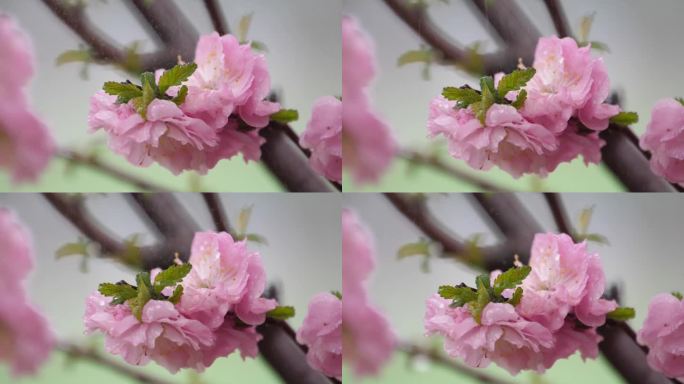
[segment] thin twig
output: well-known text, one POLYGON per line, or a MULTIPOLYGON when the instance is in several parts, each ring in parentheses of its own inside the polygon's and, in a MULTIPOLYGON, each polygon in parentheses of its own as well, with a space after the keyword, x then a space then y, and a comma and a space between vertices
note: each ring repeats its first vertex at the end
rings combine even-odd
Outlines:
POLYGON ((543 193, 544 197, 547 202, 551 211, 558 230, 562 233, 572 236, 574 232, 571 225, 566 211, 563 205, 560 195, 553 193, 543 193))
POLYGON ((69 357, 91 362, 103 367, 107 368, 115 372, 141 383, 150 384, 171 384, 173 383, 147 374, 124 364, 120 363, 101 354, 97 351, 93 349, 87 349, 71 343, 61 342, 55 348, 69 357))
POLYGON ((559 38, 572 37, 572 31, 570 27, 565 13, 561 4, 560 0, 544 0, 544 3, 552 19, 555 28, 559 38))
POLYGON ((217 231, 222 232, 226 232, 230 234, 235 238, 235 231, 231 228, 230 223, 228 219, 224 209, 221 203, 219 194, 213 193, 202 193, 202 196, 206 204, 212 218, 215 227, 217 231))
POLYGON ((400 150, 396 156, 411 163, 428 167, 459 180, 474 186, 485 192, 497 192, 510 191, 510 189, 466 172, 442 160, 435 156, 426 155, 416 151, 410 150, 400 150))
POLYGON ((128 173, 123 170, 104 162, 95 156, 90 156, 72 150, 68 150, 60 150, 56 155, 57 157, 72 163, 84 166, 108 175, 113 177, 118 180, 122 181, 138 188, 144 191, 164 191, 169 190, 162 186, 154 184, 148 181, 128 173))
POLYGON ((437 351, 409 343, 403 342, 398 344, 397 349, 401 352, 406 353, 409 357, 420 356, 426 358, 432 362, 461 374, 467 375, 483 383, 490 384, 513 384, 513 382, 498 378, 487 374, 481 370, 471 368, 461 364, 445 356, 437 351))
POLYGON ((219 35, 224 35, 230 33, 230 30, 220 5, 217 0, 203 0, 212 22, 215 31, 219 33, 219 35))

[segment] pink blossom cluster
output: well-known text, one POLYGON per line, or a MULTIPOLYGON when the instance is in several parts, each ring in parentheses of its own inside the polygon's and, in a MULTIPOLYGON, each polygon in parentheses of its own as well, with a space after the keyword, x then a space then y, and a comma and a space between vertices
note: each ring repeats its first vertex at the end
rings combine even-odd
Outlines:
POLYGON ((681 101, 672 99, 665 99, 660 101, 653 107, 651 119, 645 133, 639 142, 642 148, 651 152, 650 166, 653 172, 664 177, 669 181, 684 186, 684 106, 681 101))
POLYGON ((261 338, 255 327, 265 322, 266 313, 276 307, 276 300, 262 298, 266 282, 266 276, 259 254, 248 250, 245 241, 236 241, 228 233, 201 232, 196 234, 193 241, 189 262, 193 270, 182 280, 183 294, 177 305, 169 301, 151 300, 143 308, 141 320, 136 319, 127 304, 111 305, 111 299, 96 292, 87 298, 84 320, 87 333, 99 331, 105 334, 105 347, 111 353, 119 355, 127 362, 134 365, 143 365, 152 360, 174 372, 182 368, 192 368, 201 372, 217 359, 239 350, 243 358, 256 356, 258 352, 257 343, 261 338))
MULTIPOLYGON (((188 92, 184 102, 178 105, 169 100, 155 99, 149 106, 145 117, 136 111, 133 101, 117 104, 117 97, 101 91, 92 96, 88 121, 91 132, 102 129, 108 134, 110 148, 136 166, 146 167, 155 162, 178 174, 185 170, 194 170, 203 175, 223 159, 228 159, 241 152, 245 161, 261 159, 260 147, 264 141, 258 132, 268 124, 270 116, 279 110, 279 104, 266 100, 270 90, 270 78, 264 56, 254 52, 249 44, 242 44, 232 35, 220 36, 214 32, 199 38, 195 54, 196 71, 182 85, 187 86, 188 92)), ((170 87, 169 94, 176 96, 181 87, 170 87)), ((158 78, 164 71, 157 71, 158 78)))
POLYGON ((24 282, 34 263, 33 249, 30 235, 13 213, 0 207, 0 241, 3 245, 0 255, 0 289, 4 292, 0 296, 0 360, 8 363, 14 376, 28 375, 36 372, 49 356, 55 343, 55 338, 45 318, 30 302, 24 287, 24 282))
MULTIPOLYGON (((517 304, 491 302, 484 308, 479 324, 467 307, 450 307, 451 302, 437 295, 428 298, 425 320, 427 334, 438 334, 445 337, 445 350, 450 356, 462 358, 469 366, 484 367, 493 362, 515 375, 522 370, 532 370, 542 372, 551 367, 557 360, 568 357, 578 351, 583 358, 596 358, 598 354, 598 344, 602 339, 595 329, 605 323, 607 314, 617 308, 615 301, 602 299, 605 287, 605 279, 598 255, 587 251, 585 242, 577 244, 566 234, 537 234, 532 245, 530 263, 531 271, 521 284, 523 292, 521 301, 517 304)), ((514 293, 508 289, 503 295, 509 297, 514 293)), ((496 272, 491 275, 493 281, 500 272, 496 272)))
POLYGON ((642 329, 637 333, 637 341, 649 349, 647 360, 651 368, 669 377, 674 378, 684 383, 684 348, 682 347, 684 338, 684 302, 681 297, 669 293, 656 295, 650 302, 648 314, 642 329))
POLYGON ((46 167, 55 152, 55 144, 46 126, 34 112, 30 105, 25 91, 28 83, 34 73, 34 59, 30 41, 9 16, 0 13, 0 67, 0 97, 3 101, 0 105, 0 167, 5 168, 12 174, 12 180, 16 183, 20 182, 35 181, 46 167))
POLYGON ((396 338, 387 319, 381 314, 369 300, 366 283, 375 265, 375 251, 372 236, 368 230, 360 221, 356 214, 349 210, 342 210, 343 292, 344 304, 342 309, 344 358, 349 361, 354 373, 359 376, 377 375, 382 367, 390 358, 396 342, 396 338))
POLYGON ((303 147, 311 150, 311 156, 309 160, 312 168, 320 174, 328 179, 339 183, 342 181, 342 115, 343 111, 342 102, 337 98, 330 96, 319 98, 314 104, 311 118, 307 125, 306 129, 299 142, 303 147))
POLYGON ((342 299, 333 294, 324 292, 313 297, 309 304, 307 315, 296 336, 297 342, 308 347, 307 360, 310 366, 328 376, 342 380, 342 299))
MULTIPOLYGON (((563 162, 568 162, 582 155, 586 164, 600 162, 601 156, 600 150, 604 143, 598 134, 609 126, 609 119, 620 112, 619 107, 605 103, 610 91, 609 79, 602 59, 592 57, 589 46, 579 47, 574 39, 553 37, 540 38, 537 46, 533 66, 536 72, 529 82, 519 91, 512 91, 502 96, 509 101, 514 101, 523 89, 528 96, 520 109, 506 103, 494 104, 488 109, 482 123, 471 108, 457 108, 457 102, 438 96, 431 101, 428 124, 428 132, 431 137, 442 135, 447 139, 450 155, 463 160, 471 167, 480 170, 487 170, 495 165, 517 178, 526 173, 532 173, 545 176, 563 162)), ((495 77, 497 82, 502 78, 500 74, 495 77)))
POLYGON ((353 180, 357 183, 375 183, 389 167, 396 151, 396 143, 388 125, 383 121, 372 107, 368 93, 368 88, 376 73, 376 65, 373 45, 368 37, 361 29, 357 21, 349 16, 344 16, 342 20, 342 70, 343 100, 344 106, 342 114, 344 163, 351 173, 353 180))

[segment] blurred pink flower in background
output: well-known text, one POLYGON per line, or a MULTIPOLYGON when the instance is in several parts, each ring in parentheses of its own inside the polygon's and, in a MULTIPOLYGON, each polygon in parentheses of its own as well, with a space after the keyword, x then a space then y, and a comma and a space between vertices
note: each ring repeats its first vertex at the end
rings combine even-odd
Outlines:
POLYGON ((331 293, 323 292, 313 297, 309 303, 308 312, 301 327, 297 332, 297 342, 308 347, 307 360, 310 365, 328 376, 342 380, 342 310, 343 304, 341 299, 331 293))
POLYGON ((354 373, 359 376, 377 375, 391 357, 396 343, 396 338, 387 319, 371 304, 365 286, 368 278, 374 267, 375 251, 371 234, 352 211, 344 209, 342 213, 343 287, 343 296, 344 304, 342 309, 344 358, 350 362, 354 373))
POLYGON ((663 293, 656 296, 650 302, 647 316, 642 328, 637 335, 638 342, 649 349, 647 360, 652 369, 658 371, 671 378, 675 378, 684 383, 684 302, 672 294, 663 293))
POLYGON ((343 154, 345 167, 349 169, 354 181, 359 184, 366 183, 376 183, 392 162, 397 146, 389 127, 378 115, 376 111, 372 108, 367 89, 376 73, 376 66, 373 46, 369 38, 362 31, 357 21, 349 16, 343 16, 342 23, 342 54, 343 98, 343 154))
POLYGON ((3 247, 0 251, 0 260, 3 266, 0 270, 0 288, 4 291, 0 297, 0 360, 8 363, 14 376, 33 375, 48 358, 55 344, 55 338, 46 319, 30 302, 24 287, 24 282, 28 274, 33 267, 34 257, 30 235, 12 212, 0 207, 0 237, 3 247))
POLYGON ((313 169, 328 179, 340 183, 342 179, 342 120, 343 106, 341 101, 334 97, 330 96, 326 96, 317 100, 313 107, 312 115, 300 140, 302 147, 311 150, 311 156, 309 161, 313 169))
POLYGON ((0 13, 0 66, 0 95, 3 101, 0 105, 0 167, 6 168, 12 175, 12 182, 17 183, 35 181, 46 167, 55 152, 55 144, 50 133, 45 125, 33 111, 28 102, 25 89, 30 79, 33 75, 33 64, 34 60, 31 45, 29 39, 9 16, 0 13))
POLYGON ((651 152, 650 166, 653 172, 665 178, 669 181, 684 186, 684 106, 680 101, 672 99, 665 99, 659 101, 652 109, 651 119, 647 126, 645 134, 641 137, 640 144, 642 148, 651 152))

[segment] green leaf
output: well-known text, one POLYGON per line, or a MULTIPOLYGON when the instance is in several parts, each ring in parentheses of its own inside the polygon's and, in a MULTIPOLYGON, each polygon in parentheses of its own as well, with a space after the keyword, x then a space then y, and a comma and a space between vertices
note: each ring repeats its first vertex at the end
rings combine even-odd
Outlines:
POLYGON ((167 300, 174 304, 178 304, 179 303, 183 293, 184 289, 183 285, 178 284, 180 285, 177 285, 169 299, 167 300))
POLYGON ((243 43, 247 41, 247 37, 251 24, 253 16, 252 12, 241 17, 239 21, 237 31, 237 35, 239 42, 243 43))
POLYGON ((155 278, 154 284, 154 288, 157 293, 159 293, 165 288, 170 286, 174 286, 182 281, 185 276, 191 271, 192 265, 188 263, 185 263, 180 265, 173 265, 166 269, 158 273, 155 278))
POLYGON ((62 53, 56 58, 55 63, 58 67, 59 66, 69 63, 79 62, 88 63, 92 61, 92 56, 89 50, 82 49, 80 50, 68 50, 62 53))
POLYGON ((480 285, 484 286, 487 290, 491 288, 490 283, 490 275, 486 273, 483 274, 479 275, 476 278, 476 286, 479 288, 480 285))
POLYGON ((574 236, 578 242, 579 241, 585 240, 599 244, 606 245, 610 245, 610 243, 607 238, 603 235, 596 233, 587 233, 589 234, 576 235, 574 236))
POLYGON ((594 207, 585 208, 580 212, 578 220, 578 236, 586 236, 593 215, 594 207))
POLYGON ((680 301, 684 299, 684 295, 681 294, 683 293, 676 291, 675 291, 671 293, 673 296, 680 300, 680 301))
POLYGON ((143 87, 141 104, 136 107, 139 108, 138 113, 144 118, 146 118, 146 112, 147 108, 152 101, 156 98, 156 92, 154 82, 154 80, 150 81, 144 77, 147 75, 143 73, 143 87))
POLYGON ((429 49, 423 49, 419 50, 414 50, 408 51, 404 53, 398 58, 397 62, 397 66, 401 67, 407 64, 416 63, 431 63, 433 60, 433 51, 429 49))
POLYGON ((473 317, 479 325, 481 322, 481 318, 483 310, 490 301, 489 288, 488 282, 485 286, 485 281, 488 281, 488 274, 478 276, 477 281, 477 299, 473 301, 468 304, 469 309, 473 317), (487 280, 483 279, 482 276, 487 276, 487 280))
POLYGON ((610 50, 607 44, 602 42, 596 41, 591 41, 590 43, 589 41, 589 46, 593 49, 600 52, 606 52, 606 53, 610 52, 610 50))
POLYGON ((165 71, 161 76, 158 83, 159 91, 163 96, 170 87, 181 85, 185 81, 195 72, 197 68, 197 64, 193 63, 187 64, 181 64, 177 65, 170 69, 165 71))
POLYGON ((265 43, 260 41, 252 40, 250 44, 251 44, 251 48, 254 50, 264 52, 268 52, 268 48, 266 44, 265 43))
POLYGON ((138 285, 137 290, 137 296, 127 301, 128 304, 134 316, 140 321, 142 321, 142 314, 144 307, 152 298, 151 289, 150 276, 148 272, 141 272, 136 277, 136 281, 138 285))
POLYGON ((517 306, 520 302, 522 298, 523 294, 523 290, 522 287, 517 287, 513 295, 508 302, 510 304, 514 306, 517 306))
POLYGON ((477 102, 481 101, 482 97, 480 93, 473 89, 469 87, 463 87, 459 88, 453 87, 444 87, 442 93, 442 95, 448 100, 457 101, 457 107, 462 108, 466 108, 470 105, 477 102))
POLYGON ((506 271, 502 273, 495 279, 493 288, 495 295, 501 295, 504 290, 508 289, 512 289, 521 284, 531 271, 531 267, 527 266, 521 266, 523 267, 511 268, 506 271))
POLYGON ((583 16, 580 23, 579 31, 578 35, 579 37, 578 41, 581 43, 589 41, 589 37, 590 33, 593 23, 595 14, 591 13, 593 14, 583 16))
POLYGON ((517 109, 521 109, 524 105, 527 98, 527 91, 523 88, 518 94, 515 101, 511 104, 511 105, 517 109))
POLYGON ((342 300, 342 293, 339 291, 331 291, 330 293, 335 296, 339 299, 342 300))
POLYGON ((248 206, 243 208, 240 212, 238 216, 237 223, 237 228, 238 234, 245 234, 251 217, 253 206, 248 206))
POLYGON ((271 115, 270 118, 273 121, 284 123, 288 123, 293 122, 298 120, 299 116, 298 111, 294 109, 281 109, 281 110, 271 115))
POLYGON ((674 99, 684 106, 684 98, 680 97, 677 97, 674 99))
POLYGON ((406 244, 401 247, 397 252, 397 259, 403 259, 407 257, 421 255, 425 256, 429 256, 430 251, 429 250, 429 243, 424 240, 418 242, 406 244))
POLYGON ((610 118, 611 123, 623 126, 628 126, 637 123, 639 120, 638 114, 635 112, 621 112, 616 115, 610 118))
POLYGON ((182 85, 177 95, 172 100, 175 104, 179 106, 183 104, 185 100, 188 93, 188 88, 186 85, 182 85))
POLYGON ((87 256, 89 255, 88 250, 88 243, 84 240, 74 243, 69 243, 65 244, 58 249, 55 253, 56 258, 58 259, 69 256, 73 256, 78 255, 87 256))
POLYGON ((440 286, 438 292, 441 297, 452 300, 452 306, 459 307, 471 302, 477 300, 478 294, 476 291, 469 287, 463 286, 440 286))
POLYGON ((295 316, 295 311, 294 307, 290 306, 279 306, 266 313, 267 317, 274 319, 281 320, 285 320, 295 316))
POLYGON ((495 92, 493 79, 490 75, 485 77, 481 78, 481 86, 482 98, 480 104, 476 103, 472 105, 478 107, 474 109, 476 116, 480 121, 482 125, 485 125, 486 115, 488 110, 495 102, 495 92))
POLYGON ((268 241, 267 240, 264 236, 254 233, 248 233, 243 237, 247 240, 251 242, 257 243, 259 244, 268 245, 268 241))
POLYGON ((525 69, 518 69, 514 71, 509 74, 503 76, 499 82, 497 91, 499 99, 504 99, 506 95, 510 92, 519 90, 527 84, 532 78, 535 75, 536 71, 534 68, 527 68, 525 69))
POLYGON ((607 314, 607 318, 617 321, 624 321, 632 319, 635 317, 635 309, 630 307, 619 307, 612 311, 607 314))
POLYGON ((132 83, 128 82, 123 83, 115 82, 104 82, 103 90, 109 95, 118 96, 117 102, 122 103, 126 103, 132 99, 139 97, 143 95, 142 89, 138 86, 132 83))
POLYGON ((116 284, 108 283, 103 283, 99 285, 98 290, 103 296, 109 297, 113 297, 113 300, 111 301, 111 305, 117 305, 122 304, 128 300, 136 297, 138 293, 136 288, 124 282, 121 282, 116 284))

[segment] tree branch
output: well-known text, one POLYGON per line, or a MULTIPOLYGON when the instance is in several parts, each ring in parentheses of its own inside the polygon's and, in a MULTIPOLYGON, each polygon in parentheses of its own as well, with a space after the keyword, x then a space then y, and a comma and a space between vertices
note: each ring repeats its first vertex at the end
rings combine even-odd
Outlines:
POLYGON ((164 191, 168 188, 153 184, 134 175, 127 173, 123 170, 102 161, 95 156, 89 156, 72 150, 64 150, 60 150, 55 156, 69 162, 84 166, 95 170, 136 187, 145 191, 164 191))
POLYGON ((565 13, 561 4, 560 0, 544 0, 544 3, 552 19, 555 28, 559 38, 572 37, 572 31, 570 27, 565 13))
POLYGON ((431 362, 452 370, 457 373, 466 375, 486 384, 515 384, 512 382, 497 378, 486 373, 479 369, 474 369, 459 363, 447 357, 435 350, 430 349, 404 342, 405 343, 399 343, 397 349, 402 352, 406 353, 409 357, 420 356, 426 358, 431 361, 431 362))
POLYGON ((235 231, 231 227, 229 221, 221 203, 220 199, 220 195, 213 193, 202 193, 202 196, 207 206, 212 218, 215 227, 217 231, 221 232, 225 232, 229 233, 233 237, 235 237, 235 231))
POLYGON ((223 14, 220 4, 217 0, 204 0, 205 6, 210 17, 215 31, 219 33, 219 35, 224 35, 230 33, 230 29, 229 28, 226 20, 223 14))
POLYGON ((493 192, 497 192, 510 191, 506 188, 483 178, 478 177, 462 170, 442 160, 435 156, 426 155, 416 151, 408 150, 400 150, 396 156, 411 163, 428 167, 459 180, 472 185, 483 191, 493 192))
POLYGON ((533 60, 534 49, 541 34, 538 30, 514 0, 504 1, 472 0, 470 2, 478 13, 493 29, 509 49, 517 53, 519 57, 525 62, 530 64, 533 60))
POLYGON ((551 211, 558 230, 560 233, 564 233, 573 236, 574 232, 566 211, 563 205, 560 195, 555 193, 543 193, 544 197, 551 211))
POLYGON ((141 383, 150 384, 173 384, 171 382, 154 377, 131 367, 106 357, 93 349, 87 349, 70 343, 60 342, 55 348, 69 357, 91 362, 106 368, 141 383))

